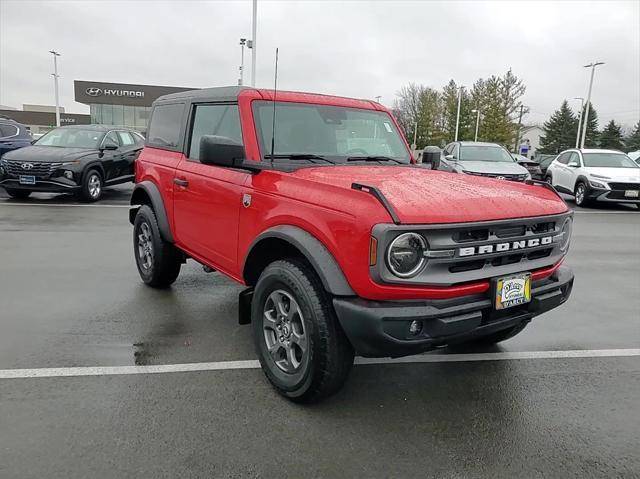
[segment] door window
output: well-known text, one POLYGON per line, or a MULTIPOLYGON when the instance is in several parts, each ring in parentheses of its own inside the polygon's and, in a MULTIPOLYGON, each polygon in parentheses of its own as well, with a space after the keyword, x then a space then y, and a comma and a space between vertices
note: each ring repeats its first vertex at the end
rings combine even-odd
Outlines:
POLYGON ((571 152, 571 153, 568 158, 567 164, 573 162, 579 165, 580 165, 580 160, 578 154, 575 152, 571 152))
POLYGON ((105 137, 103 141, 103 145, 110 143, 112 143, 119 147, 120 146, 120 142, 118 138, 118 136, 115 131, 110 131, 105 137))
POLYGON ((134 144, 135 143, 134 139, 130 133, 128 132, 122 131, 118 131, 117 134, 119 138, 121 146, 129 146, 134 144))
POLYGON ((562 164, 567 164, 569 160, 571 153, 572 152, 566 152, 561 154, 557 157, 557 161, 562 164))
POLYGON ((188 157, 192 160, 199 161, 200 145, 200 141, 203 135, 214 135, 227 137, 239 143, 242 143, 242 136, 238 109, 238 105, 221 104, 217 105, 203 104, 201 105, 196 105, 193 117, 193 124, 190 139, 189 153, 188 157))
POLYGON ((149 145, 160 148, 175 148, 179 146, 183 111, 184 111, 184 104, 167 104, 154 107, 147 135, 149 145))

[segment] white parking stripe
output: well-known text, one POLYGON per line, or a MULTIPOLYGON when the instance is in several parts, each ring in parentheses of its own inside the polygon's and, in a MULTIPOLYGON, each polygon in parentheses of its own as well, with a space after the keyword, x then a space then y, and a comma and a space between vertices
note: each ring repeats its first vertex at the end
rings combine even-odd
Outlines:
MULTIPOLYGON (((86 367, 21 369, 12 369, 0 370, 0 379, 50 378, 59 377, 129 375, 228 370, 258 369, 260 365, 257 360, 194 363, 140 366, 86 367)), ((635 357, 640 356, 640 349, 607 349, 603 350, 581 350, 547 351, 481 353, 461 354, 429 354, 412 356, 395 359, 383 358, 356 358, 355 364, 363 365, 378 364, 434 363, 449 362, 464 362, 539 359, 595 358, 602 357, 635 357)))
POLYGON ((37 206, 48 207, 81 207, 104 208, 130 208, 130 205, 126 204, 119 205, 111 204, 63 204, 41 203, 17 203, 5 201, 0 201, 0 205, 7 206, 29 206, 33 207, 37 206))

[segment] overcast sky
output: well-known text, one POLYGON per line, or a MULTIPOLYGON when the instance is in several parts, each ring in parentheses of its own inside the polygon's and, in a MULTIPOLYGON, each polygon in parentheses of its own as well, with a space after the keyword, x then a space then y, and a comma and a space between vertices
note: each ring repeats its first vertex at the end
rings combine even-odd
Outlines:
MULTIPOLYGON (((478 78, 505 72, 509 67, 528 85, 524 102, 532 109, 525 122, 542 122, 566 99, 587 95, 588 71, 581 66, 595 59, 608 62, 597 70, 592 99, 602 123, 612 118, 629 126, 640 119, 640 0, 591 2, 459 1, 258 1, 257 86, 272 87, 275 46, 280 48, 279 88, 367 98, 382 95, 381 103, 391 106, 399 88, 411 81, 439 88, 451 78, 468 87, 478 78)), ((73 101, 73 79, 193 87, 236 85, 240 56, 239 37, 251 37, 251 1, 234 1, 53 1, 0 0, 0 104, 21 108, 22 103, 53 104, 52 59, 48 51, 54 49, 62 53, 59 61, 61 102, 68 112, 88 113, 88 107, 73 101)), ((246 81, 250 73, 250 55, 246 55, 246 81)))

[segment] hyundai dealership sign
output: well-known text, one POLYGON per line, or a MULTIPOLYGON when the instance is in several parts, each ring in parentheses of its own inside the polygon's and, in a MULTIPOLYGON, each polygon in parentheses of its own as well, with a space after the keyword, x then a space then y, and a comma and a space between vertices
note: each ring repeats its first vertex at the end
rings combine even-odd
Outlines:
POLYGON ((105 104, 139 106, 150 106, 154 100, 163 95, 194 89, 192 88, 174 87, 151 85, 141 85, 112 83, 88 81, 78 81, 74 81, 75 101, 85 104, 105 104))

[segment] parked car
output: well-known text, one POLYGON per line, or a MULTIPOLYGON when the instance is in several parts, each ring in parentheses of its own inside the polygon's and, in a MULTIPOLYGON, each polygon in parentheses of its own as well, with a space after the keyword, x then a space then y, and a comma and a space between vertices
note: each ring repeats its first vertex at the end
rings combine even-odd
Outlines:
POLYGON ((540 166, 542 178, 546 178, 546 173, 549 166, 557 157, 557 155, 549 154, 545 154, 536 156, 536 160, 540 166))
POLYGON ((392 113, 376 102, 304 93, 274 92, 242 87, 228 87, 183 92, 160 97, 153 104, 145 147, 138 160, 129 216, 134 229, 132 252, 142 281, 153 288, 167 288, 177 279, 183 262, 190 258, 246 286, 239 296, 239 321, 252 327, 257 353, 265 375, 279 393, 297 402, 316 401, 337 391, 347 378, 355 353, 369 357, 410 355, 457 342, 495 343, 516 335, 536 316, 562 304, 570 295, 574 275, 562 262, 570 243, 572 211, 549 185, 503 183, 497 195, 495 180, 433 171, 416 165, 392 113))
POLYGON ((540 180, 544 179, 540 165, 537 161, 532 160, 522 155, 512 153, 511 155, 517 163, 525 168, 530 174, 532 179, 540 180))
POLYGON ((104 187, 132 181, 134 177, 134 163, 144 144, 144 138, 134 130, 103 125, 77 125, 57 128, 45 134, 33 145, 6 154, 0 161, 0 184, 12 198, 26 198, 33 192, 53 192, 76 193, 84 201, 91 202, 100 200, 104 187))
POLYGON ((437 169, 445 171, 470 175, 488 177, 505 180, 523 181, 532 178, 527 169, 515 162, 510 153, 503 147, 497 144, 479 142, 459 141, 448 144, 443 151, 442 157, 437 169))
POLYGON ((0 158, 7 152, 28 146, 32 143, 32 138, 25 126, 10 119, 4 118, 0 118, 0 158))
POLYGON ((571 149, 561 153, 550 165, 546 173, 546 180, 559 191, 575 196, 576 206, 587 206, 594 202, 608 202, 640 204, 640 167, 624 153, 613 150, 589 149, 571 149))

